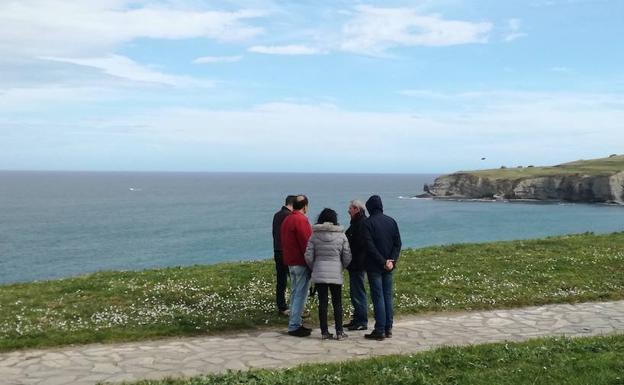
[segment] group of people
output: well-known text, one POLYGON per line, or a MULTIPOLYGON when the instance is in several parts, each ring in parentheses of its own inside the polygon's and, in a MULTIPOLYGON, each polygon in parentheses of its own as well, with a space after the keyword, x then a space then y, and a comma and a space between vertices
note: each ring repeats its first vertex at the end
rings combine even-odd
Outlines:
POLYGON ((276 288, 276 302, 279 313, 289 317, 288 334, 297 337, 310 336, 312 329, 303 326, 305 306, 309 293, 310 283, 314 284, 319 303, 319 319, 322 339, 343 339, 348 336, 343 330, 368 330, 368 304, 365 282, 367 276, 374 310, 375 326, 371 333, 364 335, 368 339, 381 340, 392 337, 393 315, 392 292, 392 276, 397 264, 401 248, 401 238, 396 221, 383 213, 382 199, 377 195, 370 196, 365 205, 355 199, 349 203, 350 226, 346 231, 339 225, 337 212, 327 207, 321 211, 314 226, 307 219, 309 201, 305 195, 288 195, 283 206, 273 217, 274 255, 277 279, 276 288), (349 273, 350 295, 353 310, 352 319, 343 325, 342 293, 343 271, 346 267, 349 273), (329 332, 327 317, 328 304, 330 292, 334 312, 335 336, 329 332), (289 275, 291 283, 290 308, 286 302, 285 293, 289 275))

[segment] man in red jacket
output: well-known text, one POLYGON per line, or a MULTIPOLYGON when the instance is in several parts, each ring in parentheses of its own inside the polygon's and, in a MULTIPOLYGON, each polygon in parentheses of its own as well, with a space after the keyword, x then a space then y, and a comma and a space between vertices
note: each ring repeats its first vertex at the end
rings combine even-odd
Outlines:
POLYGON ((311 329, 304 327, 302 317, 304 308, 308 295, 310 279, 310 271, 306 264, 304 256, 308 241, 312 233, 312 229, 306 215, 308 211, 308 198, 304 195, 298 195, 293 205, 293 212, 282 222, 280 234, 284 263, 288 266, 291 279, 291 294, 290 303, 291 305, 289 317, 288 334, 293 336, 302 337, 310 336, 311 329))

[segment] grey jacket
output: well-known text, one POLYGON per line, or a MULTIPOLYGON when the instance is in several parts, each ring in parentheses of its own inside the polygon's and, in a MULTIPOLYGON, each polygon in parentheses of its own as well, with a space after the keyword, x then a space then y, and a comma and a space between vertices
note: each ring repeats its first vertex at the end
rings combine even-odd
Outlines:
POLYGON ((343 284, 343 276, 342 271, 351 261, 351 253, 348 241, 342 227, 328 222, 321 224, 313 225, 313 234, 309 240, 305 254, 305 261, 312 271, 311 279, 313 283, 343 284))

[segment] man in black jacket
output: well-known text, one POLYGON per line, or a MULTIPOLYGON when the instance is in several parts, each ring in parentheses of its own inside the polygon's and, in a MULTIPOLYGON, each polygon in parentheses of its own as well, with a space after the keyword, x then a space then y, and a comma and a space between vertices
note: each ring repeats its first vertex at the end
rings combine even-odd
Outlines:
POLYGON ((296 197, 293 195, 288 195, 285 200, 285 204, 278 212, 274 214, 272 230, 274 250, 274 257, 276 269, 276 302, 279 314, 287 316, 290 313, 285 299, 285 293, 287 282, 287 278, 289 274, 288 266, 284 264, 283 260, 281 240, 280 231, 282 223, 287 216, 291 214, 296 197))
POLYGON ((383 207, 381 199, 378 195, 372 195, 365 204, 370 216, 364 223, 367 250, 365 266, 367 272, 375 316, 375 327, 372 333, 364 335, 369 339, 381 340, 392 337, 393 312, 392 273, 398 260, 401 248, 401 240, 398 226, 395 220, 383 213, 383 207))
POLYGON ((348 267, 350 283, 350 296, 352 305, 354 309, 351 321, 343 326, 349 330, 366 330, 368 325, 367 302, 367 297, 365 289, 365 266, 367 247, 364 231, 364 221, 366 218, 366 211, 363 203, 358 200, 352 200, 349 205, 348 212, 351 218, 350 227, 346 230, 346 234, 350 247, 352 256, 352 260, 348 267))

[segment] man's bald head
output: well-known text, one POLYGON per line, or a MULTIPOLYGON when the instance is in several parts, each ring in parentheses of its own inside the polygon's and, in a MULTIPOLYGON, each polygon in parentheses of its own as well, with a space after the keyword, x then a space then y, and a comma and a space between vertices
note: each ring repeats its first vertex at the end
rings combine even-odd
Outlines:
POLYGON ((307 210, 307 207, 309 203, 308 199, 306 196, 302 194, 297 196, 294 203, 293 204, 293 209, 297 211, 301 211, 305 209, 307 210))

